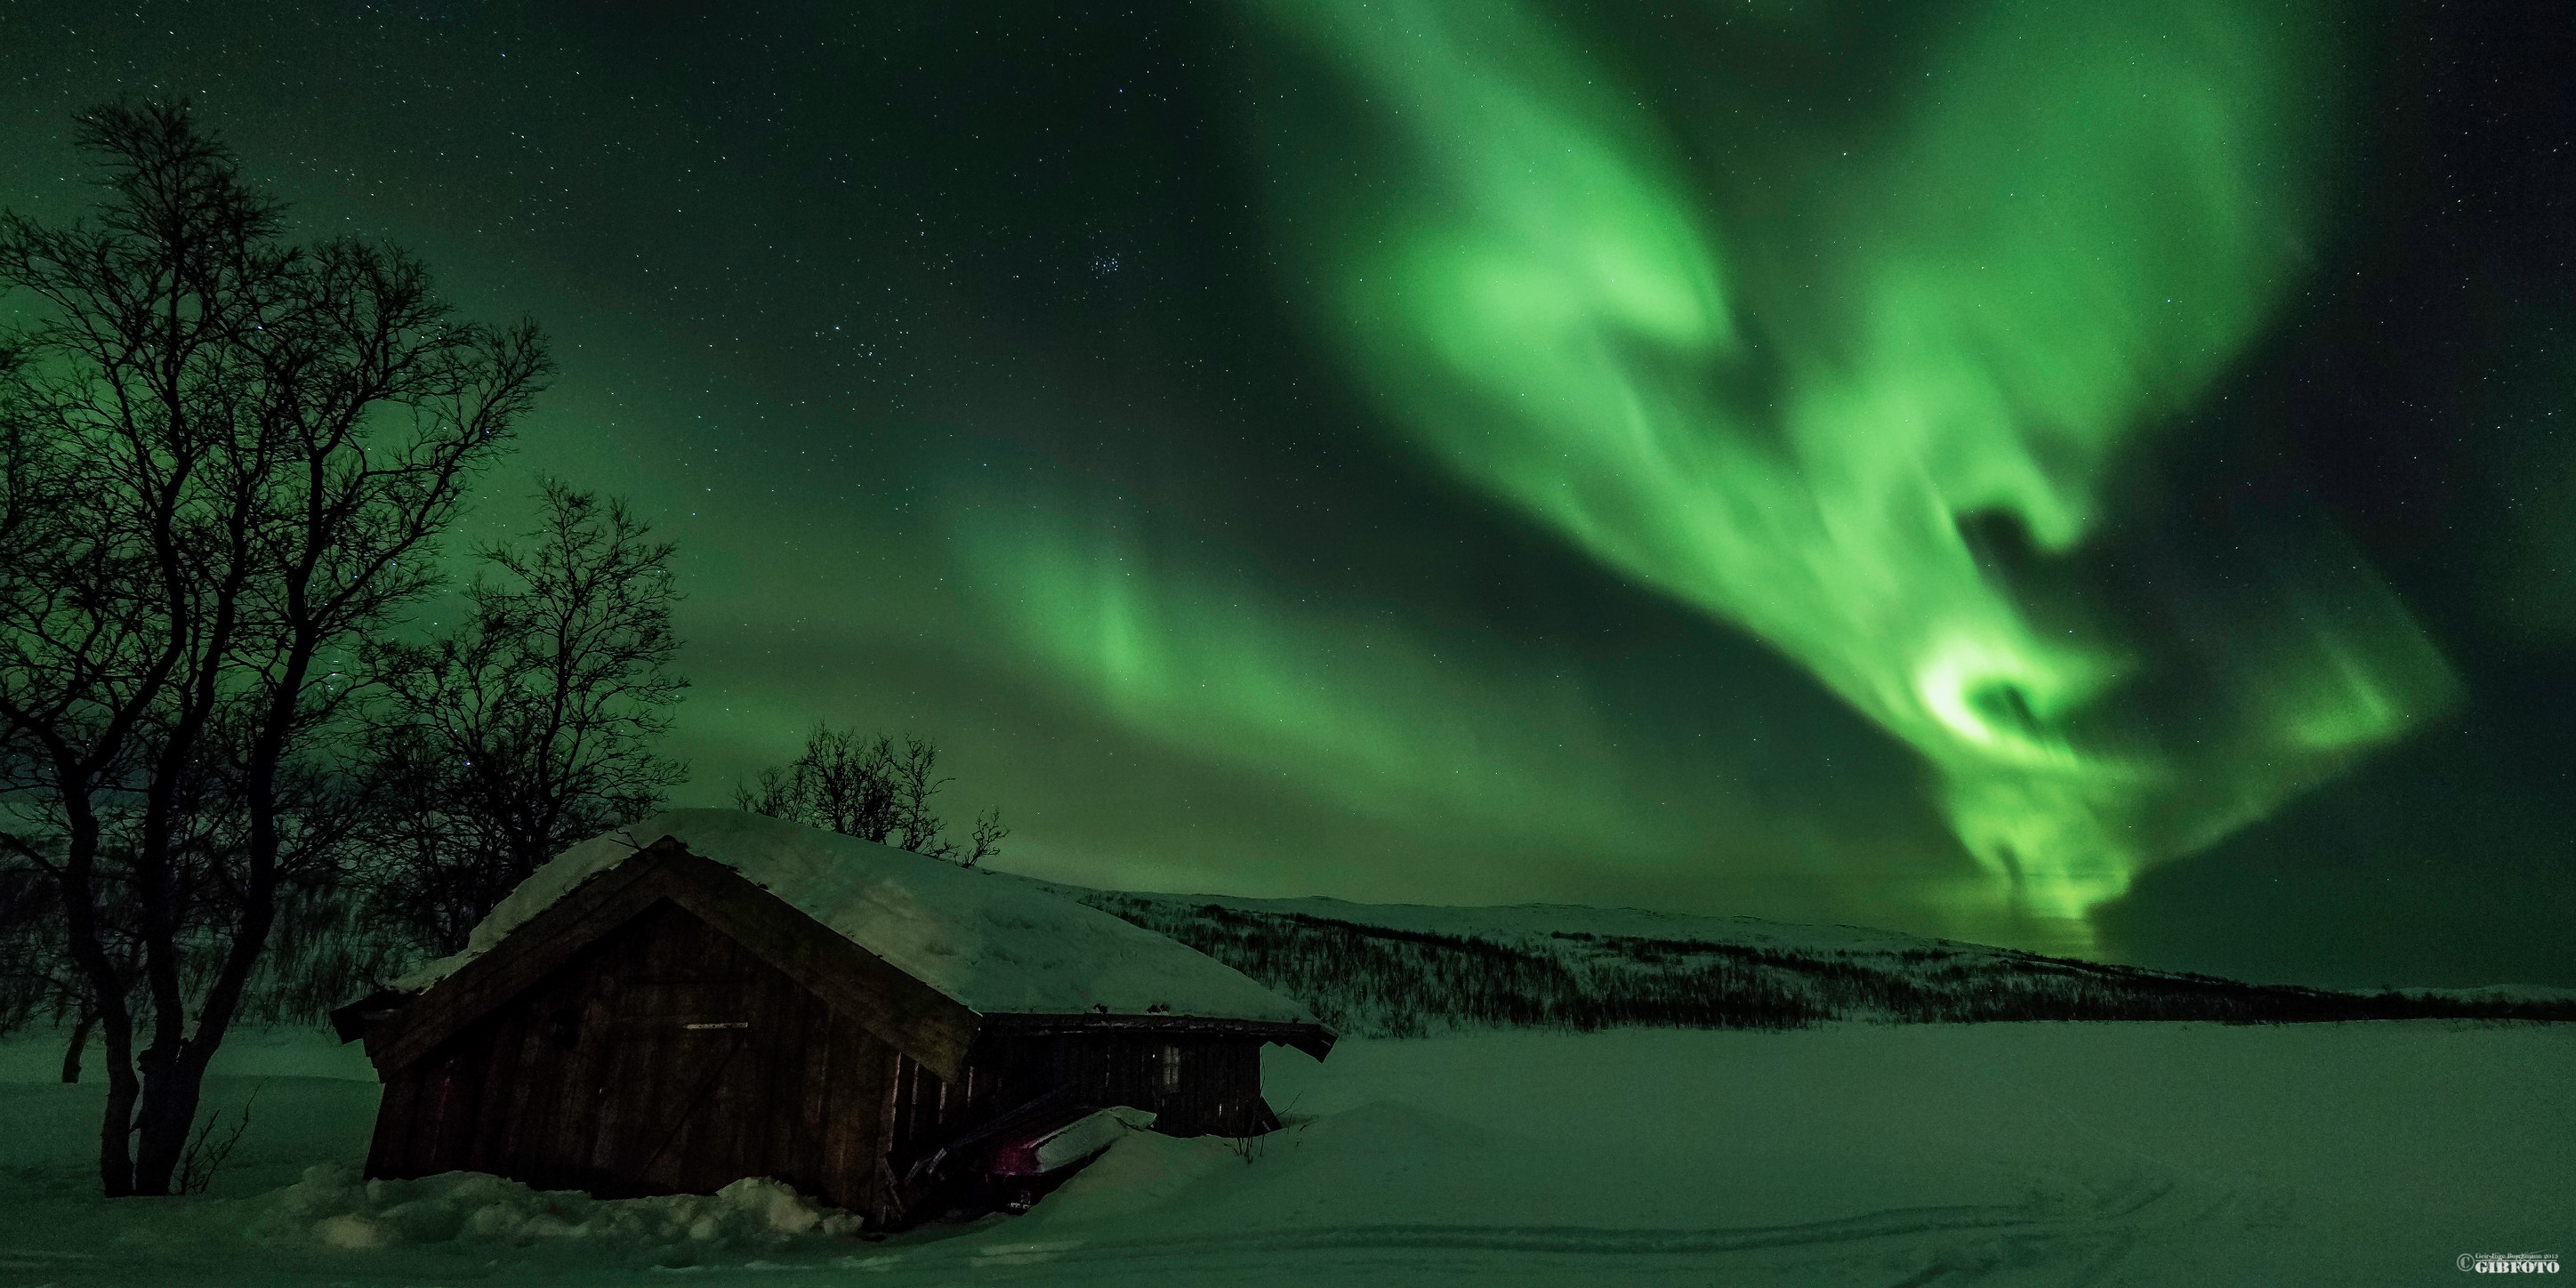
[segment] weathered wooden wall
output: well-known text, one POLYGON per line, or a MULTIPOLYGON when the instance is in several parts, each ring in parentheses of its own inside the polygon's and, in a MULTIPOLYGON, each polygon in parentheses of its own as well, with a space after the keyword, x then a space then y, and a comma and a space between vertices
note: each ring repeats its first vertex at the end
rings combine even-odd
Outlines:
POLYGON ((776 1176, 805 1192, 884 1221, 896 1218, 881 1162, 896 1059, 893 1047, 831 1012, 815 995, 688 912, 665 902, 606 935, 559 969, 399 1071, 390 1071, 367 1170, 370 1176, 409 1177, 451 1170, 487 1171, 546 1188, 578 1188, 602 1196, 711 1191, 746 1175, 776 1176))
POLYGON ((1069 1088, 1071 1102, 1096 1106, 1131 1105, 1157 1113, 1156 1129, 1174 1135, 1254 1135, 1278 1125, 1260 1094, 1260 1042, 1256 1039, 1206 1034, 1060 1033, 990 1035, 975 1044, 962 1078, 950 1085, 908 1057, 898 1057, 890 1144, 898 1175, 906 1162, 950 1139, 1057 1087, 1069 1088))
POLYGON ((1260 1036, 1182 1020, 1188 1031, 1101 1031, 1092 1025, 1138 1023, 1137 1017, 977 1017, 781 906, 769 894, 682 852, 615 885, 579 893, 473 963, 368 1040, 387 1083, 368 1164, 369 1176, 410 1177, 467 1169, 608 1197, 715 1190, 743 1176, 770 1176, 887 1225, 901 1223, 911 1162, 1060 1086, 1071 1104, 1146 1107, 1170 1134, 1256 1134, 1277 1124, 1260 1095, 1260 1036), (816 972, 806 983, 746 948, 740 935, 816 972), (904 1054, 870 1029, 878 1020, 902 1026, 922 1043, 904 1054), (855 958, 827 971, 829 949, 855 958))

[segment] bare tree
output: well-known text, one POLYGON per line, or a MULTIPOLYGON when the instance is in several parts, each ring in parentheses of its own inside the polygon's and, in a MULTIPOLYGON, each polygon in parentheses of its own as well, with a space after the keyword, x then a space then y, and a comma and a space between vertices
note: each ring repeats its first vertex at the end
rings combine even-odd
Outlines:
POLYGON ((996 853, 1007 832, 996 806, 979 815, 964 846, 947 839, 930 801, 951 780, 935 775, 939 750, 930 740, 909 734, 899 743, 882 732, 871 737, 818 724, 798 757, 786 765, 763 770, 752 787, 737 789, 736 807, 974 866, 996 853))
POLYGON ((521 880, 566 846, 652 811, 686 770, 653 750, 687 681, 668 670, 679 646, 670 621, 676 594, 670 560, 674 550, 624 504, 550 480, 542 485, 540 526, 520 541, 485 548, 486 572, 469 586, 467 619, 458 629, 423 644, 382 646, 374 662, 389 695, 375 740, 395 802, 407 804, 403 851, 385 866, 377 905, 417 940, 442 953, 460 948, 471 926, 521 880))
MULTIPOLYGON (((61 1082, 79 1082, 85 1054, 98 1018, 92 983, 64 952, 65 934, 59 889, 46 871, 12 854, 0 855, 0 1036, 38 1019, 70 1026, 61 1063, 61 1082)), ((130 916, 102 916, 108 955, 130 1005, 135 982, 140 978, 141 955, 130 916)), ((131 903, 108 890, 101 901, 111 909, 123 910, 131 903)))
POLYGON ((405 252, 350 239, 290 244, 281 207, 241 179, 233 154, 177 103, 104 106, 77 117, 77 142, 104 172, 96 217, 56 226, 0 215, 0 294, 15 306, 0 346, 19 357, 1 376, 0 665, 0 791, 18 806, 0 844, 55 885, 67 951, 96 1004, 107 1086, 98 1157, 107 1194, 168 1194, 198 1108, 203 1078, 267 946, 282 896, 330 879, 362 823, 341 752, 358 695, 357 652, 436 583, 434 539, 455 515, 471 471, 498 453, 552 368, 533 324, 498 329, 458 322, 405 252), (113 949, 117 916, 130 916, 142 958, 141 1007, 128 1004, 113 949))
POLYGON ((1001 823, 999 807, 994 805, 978 815, 970 829, 967 843, 962 850, 951 844, 942 854, 954 858, 963 866, 971 868, 977 866, 981 861, 999 852, 999 842, 1007 837, 1009 829, 1001 823))

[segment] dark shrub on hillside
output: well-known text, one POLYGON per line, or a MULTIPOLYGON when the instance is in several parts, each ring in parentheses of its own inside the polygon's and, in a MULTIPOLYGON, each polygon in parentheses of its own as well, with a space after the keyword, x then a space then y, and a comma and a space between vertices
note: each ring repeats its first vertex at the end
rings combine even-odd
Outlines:
POLYGON ((1528 1027, 1585 1030, 1617 1026, 1784 1029, 1837 1019, 1888 1022, 2191 1020, 2231 1023, 2279 1023, 2383 1019, 2576 1020, 2576 1002, 2481 999, 2398 993, 2356 994, 2136 969, 1997 949, 1797 952, 1718 942, 1558 933, 1524 943, 1383 927, 1305 914, 1117 892, 1067 891, 1102 910, 1189 945, 1302 1002, 1341 1032, 1365 1036, 1412 1036, 1461 1027, 1528 1027))

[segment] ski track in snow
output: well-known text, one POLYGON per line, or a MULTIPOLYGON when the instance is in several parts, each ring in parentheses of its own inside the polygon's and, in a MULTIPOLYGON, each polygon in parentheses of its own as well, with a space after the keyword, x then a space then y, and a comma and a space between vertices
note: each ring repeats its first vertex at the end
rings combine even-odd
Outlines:
POLYGON ((1221 1236, 949 1241, 919 1249, 843 1258, 830 1265, 887 1284, 1260 1283, 1292 1280, 1336 1284, 1679 1282, 1808 1282, 1912 1288, 2096 1284, 2117 1267, 2146 1227, 2186 1226, 2209 1217, 2228 1202, 2225 1192, 2192 1194, 2175 1181, 2142 1179, 2077 1216, 2047 1215, 2017 1207, 1944 1207, 1895 1210, 1838 1220, 1765 1227, 1674 1229, 1393 1224, 1253 1231, 1221 1236))
MULTIPOLYGON (((799 1264, 710 1265, 680 1272, 596 1271, 443 1267, 438 1270, 351 1261, 336 1267, 271 1263, 263 1283, 439 1283, 461 1278, 553 1283, 681 1278, 710 1285, 824 1280, 902 1288, 918 1285, 1327 1283, 1340 1285, 1773 1283, 1935 1288, 1957 1285, 2074 1288, 2097 1284, 2123 1261, 2144 1225, 2186 1224, 2219 1206, 2167 1182, 2140 1182, 2079 1216, 2046 1216, 2027 1208, 1959 1207, 1904 1209, 1836 1220, 1778 1226, 1663 1229, 1400 1224, 1253 1230, 1234 1234, 1157 1237, 1132 1233, 1053 1239, 946 1237, 918 1246, 799 1264)), ((152 1259, 77 1252, 0 1252, 0 1276, 33 1286, 184 1284, 203 1272, 152 1259)))

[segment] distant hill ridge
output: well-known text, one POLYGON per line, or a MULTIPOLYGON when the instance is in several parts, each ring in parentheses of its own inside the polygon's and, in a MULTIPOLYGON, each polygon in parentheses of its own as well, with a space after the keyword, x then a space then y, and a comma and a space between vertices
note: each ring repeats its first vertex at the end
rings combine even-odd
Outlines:
POLYGON ((1059 893, 1187 944, 1306 1004, 1330 1026, 1353 1036, 1418 1036, 1467 1028, 1522 1027, 1585 1030, 1609 1027, 1795 1028, 1828 1021, 1923 1022, 2194 1020, 2239 1024, 2435 1018, 2508 1021, 2576 1021, 2576 994, 2542 988, 2348 992, 2095 963, 1878 930, 1556 905, 1468 908, 1121 892, 1048 883, 1059 893))

